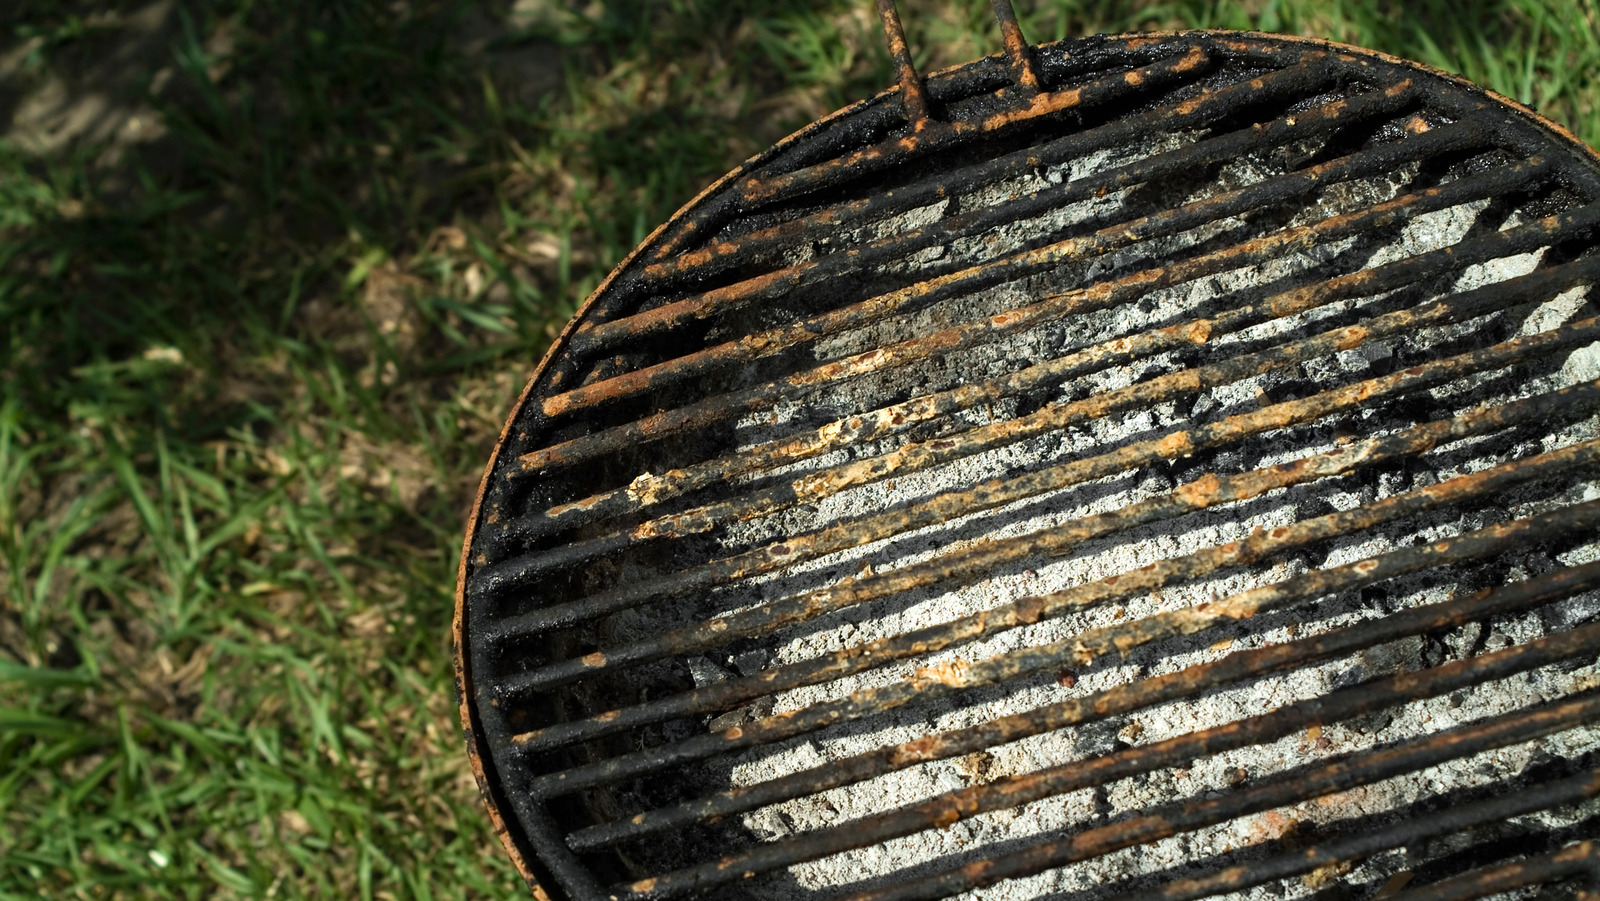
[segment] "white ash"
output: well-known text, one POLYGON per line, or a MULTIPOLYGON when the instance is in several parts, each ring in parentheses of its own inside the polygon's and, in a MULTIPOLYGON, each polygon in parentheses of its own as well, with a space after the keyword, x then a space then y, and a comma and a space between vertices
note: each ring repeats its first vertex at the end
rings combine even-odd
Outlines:
MULTIPOLYGON (((949 859, 969 859, 1010 841, 1075 833, 1121 814, 1220 791, 1315 761, 1525 707, 1600 685, 1600 667, 1592 661, 1573 669, 1554 667, 1193 762, 1188 765, 995 812, 795 867, 785 879, 741 885, 741 897, 787 901, 949 859)), ((771 840, 830 827, 951 791, 1105 753, 1116 743, 1142 745, 1232 721, 1374 677, 1426 666, 1423 639, 1408 638, 1342 658, 1081 728, 1039 735, 963 758, 929 763, 743 815, 744 827, 771 840)), ((1409 489, 1401 483, 1344 479, 1272 492, 1265 497, 1085 543, 1064 558, 1034 560, 965 586, 866 605, 789 632, 776 646, 734 660, 739 673, 793 662, 1119 573, 1305 518, 1307 509, 1349 509, 1409 489)), ((1415 577, 1384 585, 1391 595, 1375 606, 1357 591, 1311 604, 1297 612, 1100 662, 1065 679, 1038 678, 952 700, 903 708, 861 723, 747 752, 724 763, 731 784, 748 785, 940 730, 959 728, 1257 647, 1334 629, 1405 607, 1448 600, 1453 586, 1415 577)), ((751 446, 804 429, 820 407, 832 418, 1049 359, 1090 344, 1259 296, 1259 289, 1359 248, 1363 239, 1351 239, 1153 292, 1139 302, 1071 318, 763 412, 739 424, 740 440, 751 446)), ((1391 811, 1427 797, 1516 777, 1538 753, 1567 757, 1600 749, 1600 730, 1588 727, 1460 760, 1334 796, 1260 814, 962 896, 1013 901, 1084 891, 1278 838, 1315 825, 1391 811)), ((1268 374, 887 480, 727 530, 722 539, 731 553, 1060 460, 1083 457, 1165 430, 1193 415, 1208 419, 1255 408, 1284 375, 1268 374)), ((1414 519, 1335 542, 1311 556, 1296 554, 996 635, 928 658, 906 660, 832 683, 788 691, 759 705, 754 714, 781 713, 905 679, 917 669, 955 658, 975 660, 1292 578, 1309 567, 1333 566, 1477 527, 1452 514, 1414 519)), ((1141 470, 1112 476, 806 563, 723 592, 731 609, 869 568, 878 572, 926 560, 965 544, 1035 531, 1168 492, 1173 480, 1141 470)), ((920 310, 817 344, 818 359, 833 359, 1038 300, 1043 295, 1139 268, 1144 259, 1178 256, 1245 223, 1228 220, 920 310)), ((1055 214, 926 252, 907 265, 971 265, 1080 222, 1111 222, 1127 191, 1067 206, 1055 214)), ((1600 614, 1600 599, 1589 593, 1531 612, 1455 629, 1440 642, 1449 659, 1528 641, 1600 614)), ((1571 352, 1559 372, 1518 385, 1472 376, 1432 390, 1429 396, 1458 410, 1600 377, 1600 350, 1571 352)), ((1377 364, 1484 326, 1481 319, 1377 342, 1301 367, 1303 376, 1329 384, 1370 377, 1377 364)), ((1418 217, 1383 247, 1367 247, 1366 267, 1459 242, 1487 204, 1479 202, 1418 217)), ((1211 352, 1221 359, 1241 344, 1317 332, 1321 323, 1384 298, 1341 302, 1214 339, 1211 352)), ((1414 168, 1330 188, 1293 225, 1387 200, 1401 193, 1414 168)), ((1503 463, 1492 440, 1468 439, 1434 450, 1413 487, 1503 463)), ((1216 469, 1233 473, 1327 450, 1300 431, 1274 445, 1269 439, 1216 455, 1216 469)), ((976 203, 997 202, 1127 161, 1102 155, 993 186, 976 203)), ((1530 488, 1497 499, 1503 518, 1527 516, 1600 495, 1594 482, 1561 490, 1530 488)), ((1067 387, 1074 397, 1112 390, 1181 364, 1170 354, 1095 374, 1067 387)), ((1454 281, 1456 291, 1516 277, 1537 265, 1537 252, 1469 267, 1454 281)), ((1544 332, 1582 315, 1580 291, 1541 304, 1513 331, 1544 332)), ((951 213, 942 202, 838 237, 841 243, 871 241, 951 213)), ((784 468, 790 477, 889 449, 908 439, 904 435, 784 468)), ((1341 880, 1378 884, 1410 863, 1390 853, 1340 872, 1341 880)), ((1546 451, 1600 435, 1595 420, 1553 426, 1538 447, 1546 451)), ((1325 873, 1240 893, 1262 899, 1311 893, 1325 873)), ((1259 163, 1240 159, 1208 193, 1272 175, 1259 163)), ((1591 804, 1523 819, 1555 827, 1600 812, 1591 804)), ((961 428, 1015 416, 1014 402, 963 413, 961 428)), ((703 660, 690 663, 697 685, 728 674, 703 660)), ((1569 564, 1600 558, 1600 545, 1589 544, 1554 561, 1569 564)), ((1364 411, 1351 416, 1365 429, 1384 427, 1364 411)), ((1146 150, 1153 153, 1189 139, 1171 135, 1146 150)), ((1513 568, 1512 580, 1537 574, 1513 568)))

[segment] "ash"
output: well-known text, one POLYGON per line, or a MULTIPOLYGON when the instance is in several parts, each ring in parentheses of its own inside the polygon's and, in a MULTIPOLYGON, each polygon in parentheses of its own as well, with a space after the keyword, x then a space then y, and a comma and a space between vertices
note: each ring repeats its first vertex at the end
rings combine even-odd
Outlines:
MULTIPOLYGON (((1303 766, 1570 695, 1596 686, 1600 670, 1593 661, 1541 670, 1163 770, 979 816, 794 867, 786 874, 737 886, 738 897, 779 900, 820 897, 1005 853, 1039 839, 1063 837, 1171 802, 1211 797, 1303 766)), ((743 815, 743 827, 766 841, 831 828, 937 795, 1212 727, 1376 678, 1533 640, 1597 616, 1600 597, 1587 593, 1533 611, 1385 644, 1354 655, 1084 726, 1043 734, 956 759, 928 763, 743 815)), ((1086 543, 1060 558, 1029 560, 979 580, 852 608, 783 634, 748 665, 778 666, 1117 574, 1323 513, 1344 509, 1600 435, 1595 419, 1579 419, 1503 440, 1491 436, 1442 446, 1405 466, 1315 482, 1086 543)), ((1019 712, 1269 644, 1284 642, 1600 557, 1600 544, 1575 542, 1558 549, 1532 547, 1483 568, 1421 574, 1300 606, 1291 612, 1154 645, 1083 668, 922 704, 733 757, 722 770, 730 784, 743 787, 889 745, 1019 712)), ((1581 315, 1581 290, 1469 321, 1374 342, 1286 371, 1257 376, 849 491, 728 530, 721 538, 732 552, 1108 449, 1170 430, 1453 353, 1440 348, 1551 330, 1581 315)), ((968 544, 1032 532, 1164 494, 1201 474, 1242 472, 1332 449, 1343 431, 1364 437, 1600 377, 1600 350, 1589 346, 1509 379, 1503 371, 1464 378, 1425 392, 1412 405, 1383 405, 1253 439, 1195 459, 1123 473, 813 561, 727 593, 727 610, 871 570, 882 573, 968 544)), ((1457 243, 1473 229, 1515 227, 1518 218, 1485 222, 1491 204, 1486 200, 1422 215, 1400 229, 1325 245, 1153 292, 1128 305, 1067 317, 1020 334, 808 398, 741 423, 741 440, 751 446, 833 419, 1036 364, 1098 342, 1239 305, 1315 278, 1326 268, 1361 269, 1457 243)), ((972 899, 1088 898, 1136 889, 1154 877, 1204 873, 1193 861, 1233 853, 1261 858, 1305 836, 1336 834, 1339 822, 1390 815, 1427 798, 1516 780, 1541 759, 1577 757, 1600 749, 1600 729, 1584 728, 1513 746, 971 892, 972 899)), ((974 660, 1238 593, 1324 568, 1598 496, 1594 482, 1564 486, 1534 485, 1476 507, 1452 508, 1112 605, 1044 621, 933 655, 778 695, 759 710, 780 713, 910 678, 917 669, 957 659, 974 660)), ((1249 217, 1222 221, 922 309, 902 318, 819 343, 818 360, 833 359, 1143 268, 1153 260, 1176 260, 1272 230, 1249 217)), ((1047 396, 1010 398, 930 426, 935 435, 1015 417, 1045 402, 1106 392, 1159 374, 1309 334, 1427 296, 1359 298, 1216 337, 1203 349, 1176 351, 1058 385, 1047 396)), ((1055 214, 924 252, 908 266, 970 264, 1125 219, 1126 190, 1061 208, 1055 214)), ((1456 836, 1245 891, 1238 898, 1307 896, 1334 879, 1370 889, 1466 841, 1456 836)), ((1286 228, 1398 197, 1419 174, 1414 167, 1325 188, 1286 228)), ((1129 160, 1102 154, 960 199, 966 209, 1050 187, 1129 160)), ((1522 275, 1540 263, 1535 253, 1479 264, 1427 288, 1437 296, 1522 275)), ((1283 171, 1285 159, 1240 159, 1186 194, 1190 201, 1283 171)), ((943 203, 840 237, 842 243, 874 240, 951 214, 943 203)), ((916 432, 788 467, 788 477, 894 449, 916 432)), ((1502 828, 1559 828, 1600 812, 1594 804, 1518 818, 1502 828)), ((1149 154, 1193 139, 1172 134, 1141 150, 1149 154)))

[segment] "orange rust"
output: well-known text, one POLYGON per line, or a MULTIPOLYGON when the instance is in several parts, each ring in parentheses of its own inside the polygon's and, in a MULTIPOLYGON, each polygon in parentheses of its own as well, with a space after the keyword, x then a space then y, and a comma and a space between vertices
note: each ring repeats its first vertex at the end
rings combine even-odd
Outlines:
POLYGON ((1116 35, 1119 42, 1129 49, 1137 49, 1160 44, 1176 36, 1177 32, 1150 32, 1146 33, 1132 33, 1125 35, 1116 35))
POLYGON ((951 660, 932 666, 915 669, 914 680, 920 683, 935 683, 958 688, 967 684, 967 672, 971 667, 971 663, 963 658, 952 658, 951 660))
POLYGON ((606 663, 606 657, 604 653, 596 651, 586 655, 581 658, 583 665, 590 667, 603 667, 606 663))
POLYGON ((1172 433, 1161 438, 1157 444, 1157 452, 1165 457, 1175 459, 1187 456, 1195 451, 1191 433, 1187 431, 1181 431, 1172 433))
POLYGON ((1181 116, 1187 116, 1202 108, 1212 100, 1215 92, 1210 90, 1204 90, 1195 96, 1176 105, 1173 109, 1181 116))
POLYGON ((1028 596, 1016 601, 1017 609, 1016 618, 1019 623, 1031 625, 1041 620, 1047 611, 1047 604, 1044 598, 1036 596, 1028 596))
MULTIPOLYGON (((936 122, 928 118, 926 110, 910 115, 914 125, 913 134, 800 170, 758 181, 752 179, 743 186, 744 197, 749 201, 767 199, 810 173, 827 174, 847 170, 884 157, 888 146, 894 146, 908 153, 918 153, 929 140, 939 141, 951 135, 983 134, 1074 107, 1082 101, 1082 89, 1075 88, 1064 91, 1033 94, 1026 106, 977 121, 965 120, 950 124, 936 122)), ((1210 57, 1197 45, 1171 65, 1172 71, 1182 75, 1205 65, 1210 57)), ((906 74, 915 70, 896 65, 901 70, 902 94, 909 97, 920 96, 920 91, 905 93, 906 74)), ((1163 61, 1146 68, 1164 65, 1163 61)))
MULTIPOLYGON (((553 506, 547 510, 547 515, 557 517, 592 508, 601 500, 596 496, 589 496, 578 500, 553 506)), ((492 514, 488 521, 492 523, 498 521, 498 517, 492 514)))
POLYGON ((1021 313, 1017 310, 1007 310, 1007 311, 994 315, 990 317, 990 322, 997 327, 1004 328, 1013 325, 1022 320, 1021 313))
POLYGON ((901 96, 908 118, 919 125, 929 119, 928 104, 922 80, 915 69, 900 20, 893 0, 878 0, 877 4, 882 26, 885 33, 891 57, 897 69, 901 96))
POLYGON ((1193 507, 1202 507, 1214 503, 1220 492, 1222 481, 1220 477, 1214 473, 1209 473, 1178 487, 1174 493, 1185 503, 1193 507))

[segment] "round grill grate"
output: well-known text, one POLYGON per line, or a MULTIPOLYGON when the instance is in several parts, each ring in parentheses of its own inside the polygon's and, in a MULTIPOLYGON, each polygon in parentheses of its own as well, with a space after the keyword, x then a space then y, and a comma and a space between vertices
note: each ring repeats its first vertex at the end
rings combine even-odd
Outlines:
POLYGON ((882 3, 902 86, 819 121, 727 175, 646 240, 587 302, 534 374, 490 463, 464 551, 457 626, 463 718, 484 794, 514 858, 542 898, 919 898, 1284 897, 1347 889, 1469 897, 1593 873, 1599 808, 1600 496, 1600 323, 1593 304, 1600 173, 1589 150, 1528 111, 1446 75, 1347 46, 1225 32, 1103 37, 1028 48, 998 2, 1008 52, 922 79, 911 69, 891 3, 882 3))

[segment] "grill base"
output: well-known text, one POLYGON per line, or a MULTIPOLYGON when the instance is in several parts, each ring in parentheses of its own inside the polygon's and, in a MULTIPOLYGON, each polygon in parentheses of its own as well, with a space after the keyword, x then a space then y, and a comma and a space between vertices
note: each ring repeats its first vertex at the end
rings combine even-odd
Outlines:
POLYGON ((882 5, 902 86, 815 124, 713 185, 627 259, 573 321, 531 382, 490 465, 464 553, 458 623, 464 716, 485 794, 521 869, 552 897, 927 898, 1279 897, 1416 883, 1421 897, 1460 897, 1589 872, 1600 789, 1599 669, 1600 327, 1591 298, 1600 180, 1593 156, 1532 114, 1439 73, 1351 48, 1227 32, 1104 38, 1029 49, 997 3, 1009 52, 922 81, 902 51, 891 3, 882 5))

